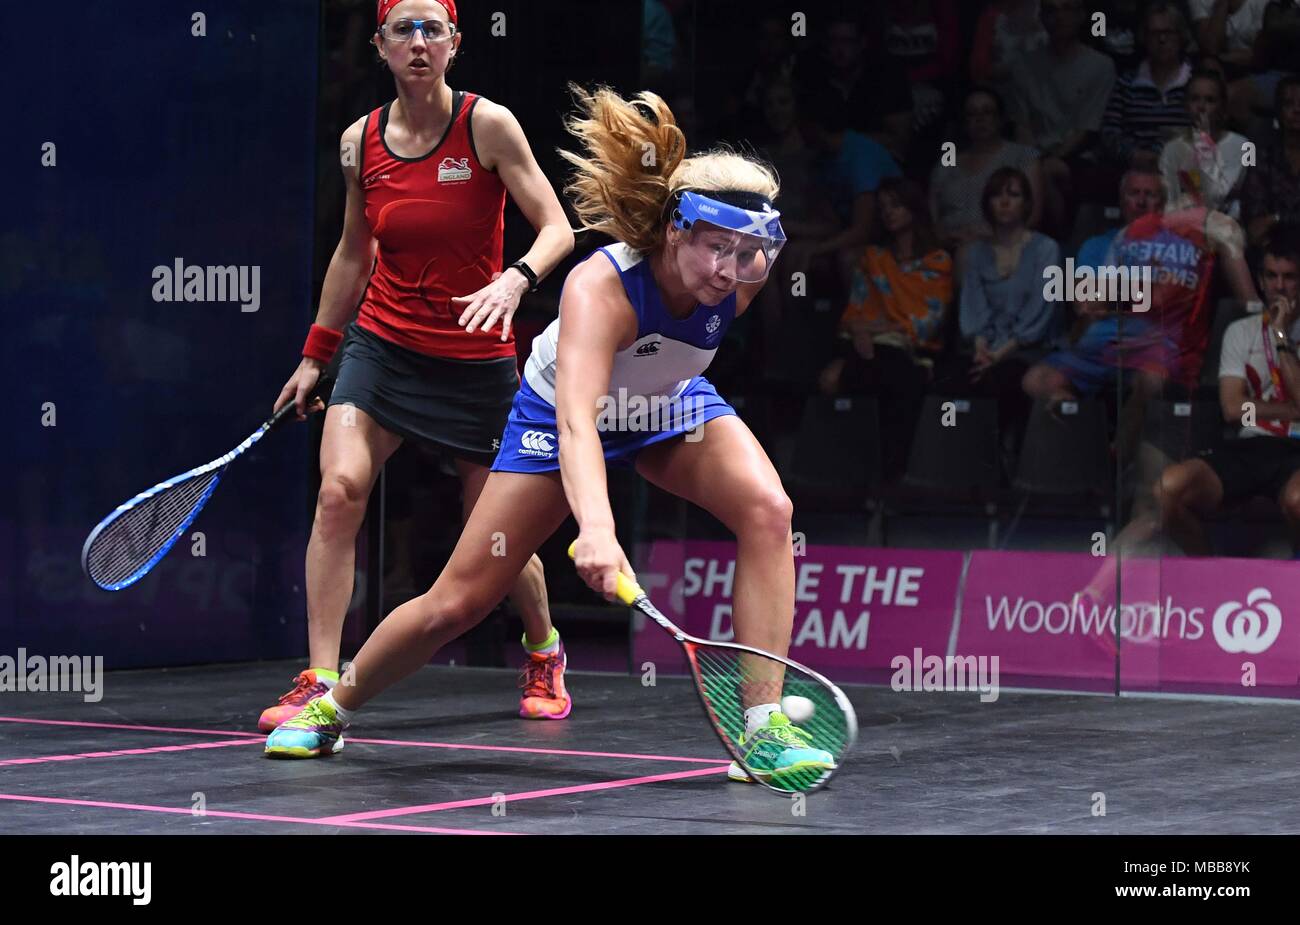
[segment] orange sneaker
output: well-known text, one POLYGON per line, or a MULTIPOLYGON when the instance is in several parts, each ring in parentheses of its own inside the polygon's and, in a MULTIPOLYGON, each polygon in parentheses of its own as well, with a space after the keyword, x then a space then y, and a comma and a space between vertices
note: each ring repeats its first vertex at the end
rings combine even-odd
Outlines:
POLYGON ((280 725, 296 716, 312 700, 325 694, 330 688, 324 681, 319 680, 314 670, 307 669, 294 678, 294 687, 287 693, 280 697, 277 705, 267 708, 261 715, 258 725, 259 730, 265 732, 273 731, 280 725))
POLYGON ((562 719, 568 716, 572 707, 572 699, 566 690, 563 677, 567 662, 562 640, 556 652, 550 654, 530 653, 520 678, 520 685, 523 690, 520 708, 520 717, 532 719, 562 719))

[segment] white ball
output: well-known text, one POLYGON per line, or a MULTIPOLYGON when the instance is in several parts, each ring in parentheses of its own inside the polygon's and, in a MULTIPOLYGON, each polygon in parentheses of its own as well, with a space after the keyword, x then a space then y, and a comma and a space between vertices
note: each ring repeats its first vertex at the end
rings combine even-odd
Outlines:
POLYGON ((783 697, 781 701, 781 711, 789 718, 792 723, 798 724, 806 722, 812 717, 815 709, 813 701, 805 697, 792 695, 783 697))

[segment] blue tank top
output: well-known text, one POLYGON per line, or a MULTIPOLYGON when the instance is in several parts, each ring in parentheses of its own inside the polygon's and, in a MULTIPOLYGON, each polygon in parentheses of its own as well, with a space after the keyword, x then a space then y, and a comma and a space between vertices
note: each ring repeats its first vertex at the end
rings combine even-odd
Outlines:
MULTIPOLYGON (((686 318, 672 318, 661 300, 648 259, 622 242, 600 248, 590 256, 602 253, 615 266, 638 322, 637 337, 631 345, 615 354, 608 394, 616 402, 622 389, 624 398, 640 395, 674 397, 707 368, 735 315, 737 294, 733 292, 716 306, 698 305, 686 318)), ((535 340, 523 374, 533 392, 550 404, 555 405, 555 359, 562 318, 557 318, 535 340)))

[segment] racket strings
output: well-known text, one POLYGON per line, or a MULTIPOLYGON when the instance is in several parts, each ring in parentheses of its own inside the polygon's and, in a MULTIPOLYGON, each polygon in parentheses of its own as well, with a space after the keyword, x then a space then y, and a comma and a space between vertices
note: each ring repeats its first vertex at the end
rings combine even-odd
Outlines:
POLYGON ((101 586, 113 586, 125 580, 149 563, 161 550, 165 549, 202 501, 209 489, 220 476, 222 469, 215 469, 207 473, 170 486, 127 510, 107 525, 94 539, 87 550, 86 566, 89 576, 101 586))
MULTIPOLYGON (((693 654, 700 690, 716 726, 744 755, 745 749, 741 742, 746 730, 745 708, 773 703, 802 708, 804 715, 790 717, 795 730, 783 730, 780 740, 793 749, 805 748, 829 752, 837 765, 851 743, 850 721, 831 690, 818 679, 776 659, 724 647, 698 646, 693 654)), ((826 769, 818 765, 773 776, 767 783, 779 790, 798 791, 811 789, 826 779, 826 769)))

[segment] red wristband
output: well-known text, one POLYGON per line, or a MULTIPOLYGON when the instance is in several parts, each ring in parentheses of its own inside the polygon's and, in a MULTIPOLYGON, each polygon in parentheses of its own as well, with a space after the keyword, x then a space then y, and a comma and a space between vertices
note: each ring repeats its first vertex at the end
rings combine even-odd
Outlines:
POLYGON ((313 323, 311 327, 302 351, 302 356, 318 360, 323 363, 329 363, 333 357, 342 339, 342 332, 313 323))

